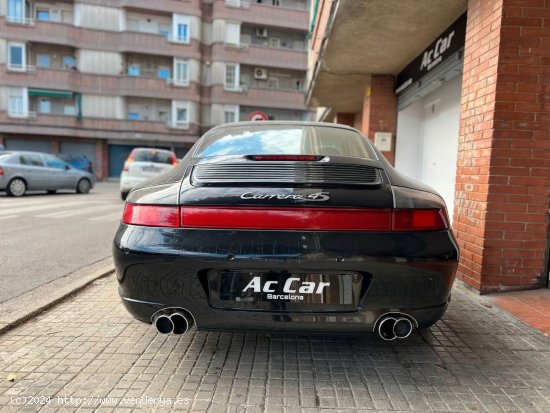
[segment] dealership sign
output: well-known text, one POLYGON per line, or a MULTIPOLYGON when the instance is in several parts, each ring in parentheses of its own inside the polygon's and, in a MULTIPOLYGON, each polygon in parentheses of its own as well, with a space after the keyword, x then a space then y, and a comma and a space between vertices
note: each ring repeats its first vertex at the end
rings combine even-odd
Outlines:
POLYGON ((399 94, 439 65, 446 59, 464 47, 465 42, 466 22, 466 13, 459 18, 435 40, 401 72, 397 75, 397 87, 395 93, 399 94))

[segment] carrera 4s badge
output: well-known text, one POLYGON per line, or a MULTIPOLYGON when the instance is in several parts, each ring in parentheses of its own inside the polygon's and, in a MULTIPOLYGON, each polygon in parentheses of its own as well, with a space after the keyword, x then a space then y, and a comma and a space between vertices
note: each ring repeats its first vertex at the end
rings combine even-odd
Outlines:
POLYGON ((319 192, 306 195, 300 194, 255 194, 251 192, 247 192, 240 195, 240 199, 249 200, 256 199, 260 200, 271 199, 275 199, 282 200, 289 199, 301 201, 328 201, 330 198, 330 192, 319 192))

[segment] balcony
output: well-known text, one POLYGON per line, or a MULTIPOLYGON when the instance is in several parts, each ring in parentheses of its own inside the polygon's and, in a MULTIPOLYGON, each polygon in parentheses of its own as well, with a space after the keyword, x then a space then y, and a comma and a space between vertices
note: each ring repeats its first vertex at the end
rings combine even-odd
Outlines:
POLYGON ((212 46, 212 59, 227 62, 231 62, 257 66, 277 67, 296 70, 307 71, 307 52, 280 48, 272 48, 263 46, 249 45, 233 46, 217 43, 212 46))
POLYGON ((16 117, 10 116, 5 112, 0 112, 0 123, 3 127, 3 133, 17 133, 79 137, 86 138, 96 138, 100 136, 104 139, 134 140, 138 137, 145 140, 166 141, 178 141, 184 143, 193 143, 199 138, 199 126, 195 124, 189 124, 187 129, 175 128, 169 128, 167 122, 140 121, 111 119, 87 118, 79 120, 74 116, 37 114, 33 117, 16 117))
POLYGON ((7 70, 5 65, 0 65, 0 78, 5 79, 4 83, 13 86, 41 88, 47 85, 48 89, 73 90, 82 93, 96 94, 98 93, 110 95, 161 98, 176 100, 180 99, 194 101, 200 101, 200 88, 198 84, 192 83, 187 87, 180 87, 180 85, 173 85, 172 79, 163 79, 155 77, 140 77, 123 75, 119 76, 90 74, 66 69, 53 69, 37 68, 34 73, 24 74, 20 72, 14 72, 7 70))
POLYGON ((289 8, 278 6, 273 6, 244 1, 229 0, 226 5, 226 0, 215 0, 213 4, 213 19, 220 19, 238 21, 256 24, 262 26, 276 26, 307 31, 309 23, 309 10, 306 8, 303 9, 289 8))
POLYGON ((131 9, 149 10, 153 9, 158 12, 175 13, 198 16, 201 16, 200 0, 157 0, 153 3, 149 0, 119 0, 119 7, 131 9))
POLYGON ((212 104, 210 103, 235 104, 261 108, 262 107, 276 108, 298 110, 307 110, 304 92, 293 90, 272 89, 251 87, 251 88, 242 87, 240 91, 228 91, 224 89, 223 85, 213 85, 205 92, 203 103, 212 104))
POLYGON ((33 42, 43 42, 46 38, 48 43, 71 46, 75 48, 90 49, 97 49, 97 45, 101 45, 101 50, 119 52, 129 52, 142 53, 146 51, 151 51, 156 55, 175 56, 184 54, 188 58, 200 59, 200 43, 192 38, 190 44, 170 42, 165 35, 139 32, 115 32, 89 29, 75 26, 70 24, 44 21, 35 21, 33 26, 18 25, 7 23, 5 18, 0 18, 0 33, 10 33, 10 41, 33 42))

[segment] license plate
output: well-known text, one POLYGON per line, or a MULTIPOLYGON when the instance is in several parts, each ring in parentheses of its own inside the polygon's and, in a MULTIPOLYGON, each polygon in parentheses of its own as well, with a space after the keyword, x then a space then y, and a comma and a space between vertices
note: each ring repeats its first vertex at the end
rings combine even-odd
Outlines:
POLYGON ((142 172, 153 173, 157 173, 161 171, 161 169, 154 166, 143 166, 142 168, 142 172))
POLYGON ((212 270, 208 274, 210 304, 216 308, 265 311, 321 312, 348 311, 358 310, 361 295, 365 291, 370 278, 358 273, 343 272, 258 271, 234 270, 212 270))

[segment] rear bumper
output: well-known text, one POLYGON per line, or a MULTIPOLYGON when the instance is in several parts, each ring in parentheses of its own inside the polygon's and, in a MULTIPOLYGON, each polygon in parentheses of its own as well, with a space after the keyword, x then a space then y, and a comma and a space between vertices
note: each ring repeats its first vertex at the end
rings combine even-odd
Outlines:
POLYGON ((169 307, 183 308, 191 313, 199 330, 268 331, 286 331, 320 333, 363 333, 372 332, 379 317, 386 313, 404 313, 415 319, 419 327, 427 327, 440 319, 447 307, 457 265, 458 251, 452 234, 448 231, 416 233, 380 233, 269 231, 237 231, 176 229, 130 226, 121 224, 115 238, 113 252, 120 294, 124 305, 135 318, 150 324, 154 312, 169 307), (318 303, 313 313, 305 304, 299 311, 286 309, 285 302, 273 307, 274 311, 258 310, 250 308, 229 309, 213 306, 211 285, 206 274, 215 269, 247 271, 275 271, 348 272, 362 274, 361 283, 369 283, 358 287, 361 292, 356 309, 343 311, 321 310, 318 303))

